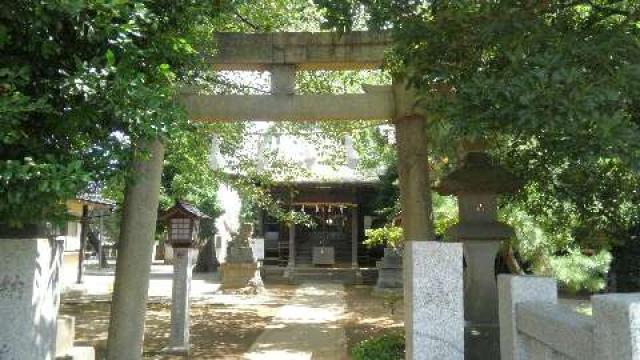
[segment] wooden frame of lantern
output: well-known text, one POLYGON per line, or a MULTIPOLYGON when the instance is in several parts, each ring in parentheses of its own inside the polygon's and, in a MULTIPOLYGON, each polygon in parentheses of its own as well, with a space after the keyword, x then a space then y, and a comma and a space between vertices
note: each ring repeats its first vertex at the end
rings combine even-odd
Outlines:
POLYGON ((162 216, 162 219, 167 222, 168 243, 175 248, 192 248, 197 247, 199 241, 198 237, 199 233, 200 220, 211 218, 203 213, 196 207, 183 201, 177 201, 175 205, 171 208, 162 216))

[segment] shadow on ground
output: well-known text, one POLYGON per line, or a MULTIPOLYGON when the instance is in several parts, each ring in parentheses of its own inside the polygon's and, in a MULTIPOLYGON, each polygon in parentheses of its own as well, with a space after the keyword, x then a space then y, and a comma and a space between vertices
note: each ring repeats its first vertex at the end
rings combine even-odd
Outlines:
MULTIPOLYGON (((192 351, 191 358, 200 359, 242 359, 242 355, 247 351, 269 322, 280 306, 285 304, 291 293, 291 289, 287 286, 268 289, 274 294, 275 302, 267 304, 234 305, 216 304, 193 304, 191 311, 191 337, 192 351)), ((94 346, 96 350, 97 359, 101 359, 105 352, 111 303, 102 302, 63 303, 60 314, 74 316, 76 320, 76 342, 80 344, 94 346)), ((161 351, 168 345, 170 330, 170 304, 154 303, 147 306, 145 333, 144 359, 181 359, 182 357, 166 355, 161 351)))

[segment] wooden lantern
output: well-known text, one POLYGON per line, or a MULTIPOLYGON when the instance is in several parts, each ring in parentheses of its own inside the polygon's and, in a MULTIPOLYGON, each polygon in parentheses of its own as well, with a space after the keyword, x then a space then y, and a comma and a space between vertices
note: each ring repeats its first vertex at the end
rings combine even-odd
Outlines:
POLYGON ((183 201, 177 201, 175 205, 168 210, 162 217, 162 220, 167 221, 168 241, 173 248, 182 248, 197 247, 199 243, 199 228, 200 220, 211 218, 203 213, 196 207, 183 201))

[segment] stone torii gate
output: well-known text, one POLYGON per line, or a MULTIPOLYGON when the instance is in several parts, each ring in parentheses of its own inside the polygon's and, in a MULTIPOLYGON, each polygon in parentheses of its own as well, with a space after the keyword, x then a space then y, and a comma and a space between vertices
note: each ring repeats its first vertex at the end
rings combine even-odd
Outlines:
POLYGON ((260 120, 267 121, 338 121, 361 120, 392 120, 395 126, 404 235, 406 240, 404 261, 405 321, 407 348, 407 359, 464 359, 464 329, 462 283, 462 248, 460 244, 434 242, 425 121, 425 116, 416 105, 416 98, 402 81, 395 80, 392 86, 363 86, 364 94, 329 95, 325 94, 295 95, 295 71, 310 70, 326 70, 330 71, 374 69, 382 65, 384 54, 391 44, 391 37, 387 33, 353 32, 341 35, 334 33, 269 33, 257 34, 221 33, 216 35, 218 53, 211 57, 212 66, 219 70, 269 71, 271 75, 271 95, 202 95, 195 93, 183 93, 181 100, 193 120, 207 122, 260 120))

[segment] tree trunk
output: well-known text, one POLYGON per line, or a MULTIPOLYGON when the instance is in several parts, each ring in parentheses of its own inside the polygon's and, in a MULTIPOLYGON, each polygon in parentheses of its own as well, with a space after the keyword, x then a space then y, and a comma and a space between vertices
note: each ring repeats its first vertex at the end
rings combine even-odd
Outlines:
POLYGON ((402 211, 401 225, 404 231, 404 237, 406 241, 430 241, 434 240, 432 212, 431 187, 429 181, 429 168, 425 118, 419 115, 415 115, 394 119, 396 134, 396 143, 398 155, 398 164, 400 200, 402 211))
POLYGON ((121 227, 119 238, 115 281, 110 318, 107 347, 107 360, 140 359, 142 355, 146 307, 159 200, 159 193, 164 154, 164 147, 158 138, 144 143, 140 148, 146 151, 135 153, 132 165, 133 177, 127 184, 125 195, 121 227))
POLYGON ((216 255, 216 251, 214 241, 213 239, 208 239, 204 247, 200 250, 195 268, 194 267, 194 272, 212 272, 217 270, 219 265, 216 255))
POLYGON ((101 269, 108 267, 108 264, 107 255, 102 244, 100 246, 100 256, 99 254, 100 261, 100 265, 99 265, 101 269))
POLYGON ((524 273, 518 261, 515 256, 513 248, 509 243, 504 249, 502 253, 503 260, 509 270, 510 273, 513 274, 523 275, 524 273))

